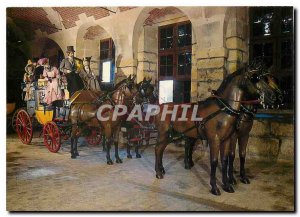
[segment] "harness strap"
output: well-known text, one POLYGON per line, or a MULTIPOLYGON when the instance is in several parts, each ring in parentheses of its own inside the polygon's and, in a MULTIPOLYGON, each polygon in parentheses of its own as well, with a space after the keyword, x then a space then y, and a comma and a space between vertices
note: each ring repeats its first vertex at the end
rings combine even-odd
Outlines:
POLYGON ((225 108, 225 112, 230 115, 240 116, 238 115, 240 115, 240 111, 237 110, 233 108, 226 102, 220 98, 216 97, 218 104, 225 108))
POLYGON ((251 116, 252 117, 254 117, 256 112, 256 110, 253 110, 253 111, 249 109, 242 104, 241 105, 241 111, 251 116))

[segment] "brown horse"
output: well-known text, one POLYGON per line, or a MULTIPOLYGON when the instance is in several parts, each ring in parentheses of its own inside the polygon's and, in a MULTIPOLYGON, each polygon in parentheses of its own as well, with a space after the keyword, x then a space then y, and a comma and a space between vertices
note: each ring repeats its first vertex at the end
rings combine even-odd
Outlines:
MULTIPOLYGON (((143 112, 148 103, 149 104, 156 104, 158 100, 158 98, 154 85, 150 84, 152 79, 148 79, 144 78, 143 81, 142 81, 135 85, 134 90, 135 88, 135 95, 134 95, 132 107, 136 105, 140 105, 143 112)), ((125 126, 126 127, 128 132, 126 133, 128 142, 127 145, 127 158, 132 158, 132 156, 130 152, 131 145, 129 140, 133 137, 137 137, 142 135, 137 135, 143 133, 139 131, 143 131, 142 127, 145 126, 147 127, 148 122, 143 122, 145 121, 140 122, 137 120, 133 120, 130 122, 124 122, 125 126)), ((141 158, 141 156, 139 153, 139 148, 141 144, 143 141, 137 140, 139 141, 131 142, 135 144, 135 148, 136 158, 141 158)), ((129 108, 130 111, 133 108, 129 108)))
MULTIPOLYGON (((222 173, 222 187, 224 191, 232 193, 235 191, 229 182, 227 175, 228 165, 228 159, 230 144, 230 138, 235 129, 236 123, 240 114, 239 110, 243 101, 256 100, 259 96, 264 103, 272 105, 276 99, 275 95, 271 88, 263 81, 264 76, 257 71, 247 71, 246 69, 242 69, 228 76, 222 83, 217 92, 217 97, 211 97, 197 104, 193 103, 190 110, 187 112, 188 120, 183 124, 178 118, 183 111, 178 111, 175 121, 171 121, 171 115, 166 116, 165 121, 161 121, 162 111, 156 117, 156 124, 159 135, 158 143, 155 149, 155 157, 156 155, 155 165, 156 177, 159 179, 163 178, 165 172, 162 161, 163 153, 168 143, 168 132, 171 125, 174 130, 190 138, 194 141, 199 138, 204 138, 207 140, 210 147, 210 156, 211 172, 210 177, 211 193, 215 195, 220 195, 221 193, 216 184, 216 170, 218 162, 219 151, 221 155, 222 173), (202 117, 203 121, 191 121, 192 111, 196 104, 198 106, 197 113, 197 117, 202 117)), ((171 107, 175 105, 170 105, 171 107)))
MULTIPOLYGON (((117 119, 113 121, 113 113, 117 105, 123 105, 132 101, 132 90, 135 78, 130 75, 129 78, 125 79, 117 84, 114 90, 110 93, 98 92, 86 90, 74 94, 74 96, 70 99, 71 103, 71 109, 69 119, 72 125, 71 140, 71 158, 76 158, 76 156, 79 156, 77 148, 77 144, 78 138, 81 134, 83 129, 92 128, 101 128, 106 138, 106 148, 107 152, 106 156, 107 160, 107 164, 111 165, 113 162, 110 157, 110 149, 115 137, 119 131, 121 121, 122 117, 117 117, 117 119), (97 111, 101 105, 111 105, 113 109, 108 109, 103 111, 103 116, 108 117, 107 121, 99 121, 97 117, 97 111)), ((122 163, 118 153, 118 143, 115 143, 115 155, 117 163, 122 163)))
MULTIPOLYGON (((233 134, 230 140, 229 164, 228 175, 229 179, 229 183, 236 184, 236 181, 233 174, 233 164, 235 157, 236 143, 238 142, 239 149, 240 167, 240 181, 245 184, 250 184, 250 180, 246 175, 245 168, 246 150, 248 142, 250 132, 252 128, 255 115, 257 111, 257 105, 249 104, 241 104, 241 113, 237 127, 236 131, 233 134)), ((276 93, 277 101, 275 102, 275 106, 279 107, 283 100, 283 94, 275 78, 270 74, 265 74, 265 80, 268 84, 274 91, 276 93)), ((265 105, 264 108, 268 108, 265 105)))

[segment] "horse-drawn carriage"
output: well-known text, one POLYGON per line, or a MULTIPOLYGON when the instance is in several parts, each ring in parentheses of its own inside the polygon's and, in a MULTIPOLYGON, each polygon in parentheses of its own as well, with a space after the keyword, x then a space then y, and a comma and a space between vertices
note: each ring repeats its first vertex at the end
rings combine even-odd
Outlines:
MULTIPOLYGON (((32 83, 32 98, 26 101, 26 107, 17 110, 12 120, 15 126, 15 129, 22 143, 26 144, 30 144, 32 140, 33 136, 34 128, 39 128, 37 127, 42 126, 42 130, 39 136, 43 135, 43 140, 45 145, 49 151, 54 153, 58 152, 61 146, 61 140, 66 140, 70 137, 71 129, 72 125, 68 122, 68 118, 70 110, 70 100, 59 100, 55 101, 52 105, 47 105, 44 101, 45 93, 46 89, 47 81, 43 79, 39 79, 38 82, 32 83)), ((96 129, 92 129, 90 134, 86 136, 86 141, 90 144, 94 145, 100 143, 102 138, 99 134, 96 129)), ((61 90, 65 90, 67 85, 60 85, 61 90)), ((24 91, 26 91, 23 84, 22 86, 24 91)))
MULTIPOLYGON (((70 120, 71 103, 73 103, 75 111, 78 106, 80 111, 81 112, 85 112, 86 107, 97 104, 100 105, 105 102, 110 95, 113 99, 113 94, 123 89, 128 84, 127 79, 124 80, 123 84, 117 85, 113 90, 96 92, 88 90, 78 91, 69 99, 57 100, 50 105, 44 103, 45 93, 47 90, 47 80, 40 79, 36 82, 33 82, 31 86, 32 96, 26 102, 26 107, 17 110, 12 121, 15 125, 15 129, 22 143, 26 144, 30 144, 33 137, 34 128, 41 128, 40 136, 42 135, 44 140, 44 144, 48 149, 49 151, 54 153, 58 152, 61 146, 61 141, 69 139, 72 133, 72 128, 80 122, 80 125, 85 127, 81 131, 80 136, 84 136, 87 143, 93 146, 100 144, 104 145, 108 138, 105 138, 101 124, 95 125, 89 125, 90 117, 86 120, 80 120, 75 123, 72 123, 72 114, 70 120)), ((145 123, 136 122, 132 122, 128 125, 125 125, 125 131, 123 126, 121 131, 123 131, 128 143, 127 150, 129 152, 131 146, 135 146, 137 155, 139 158, 138 149, 141 145, 154 144, 156 137, 154 125, 149 122, 145 123)), ((58 86, 62 91, 66 92, 67 86, 62 83, 58 86)), ((136 89, 135 97, 138 98, 140 89, 136 89)), ((22 85, 23 92, 28 91, 23 83, 22 85)), ((144 100, 144 96, 141 101, 137 100, 140 104, 144 100)), ((150 86, 150 82, 142 81, 146 83, 150 86)), ((148 87, 143 87, 145 92, 148 87)), ((130 82, 133 84, 134 77, 130 82)), ((132 103, 132 99, 128 101, 132 103)))

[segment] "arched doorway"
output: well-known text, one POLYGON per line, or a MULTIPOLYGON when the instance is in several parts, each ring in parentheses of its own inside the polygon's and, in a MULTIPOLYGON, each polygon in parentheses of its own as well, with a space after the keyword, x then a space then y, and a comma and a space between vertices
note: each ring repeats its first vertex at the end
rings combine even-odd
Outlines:
POLYGON ((192 24, 187 15, 179 9, 175 7, 169 7, 155 8, 145 8, 139 16, 134 30, 133 49, 138 60, 137 79, 139 81, 145 77, 149 77, 158 84, 160 91, 160 102, 172 102, 179 103, 191 101, 191 78, 192 72, 194 72, 192 63, 193 51, 192 44, 195 44, 195 37, 193 37, 193 33, 192 24))
POLYGON ((97 75, 99 79, 104 81, 104 86, 108 86, 113 85, 114 78, 115 72, 115 48, 114 41, 109 33, 103 28, 99 25, 91 22, 90 23, 86 23, 81 26, 78 31, 76 43, 76 56, 79 58, 90 57, 92 55, 91 68, 95 75, 97 75))

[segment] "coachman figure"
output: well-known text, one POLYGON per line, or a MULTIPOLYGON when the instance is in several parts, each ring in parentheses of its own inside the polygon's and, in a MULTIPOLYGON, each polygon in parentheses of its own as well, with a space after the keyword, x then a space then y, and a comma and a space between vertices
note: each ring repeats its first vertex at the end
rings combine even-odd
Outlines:
POLYGON ((63 59, 61 63, 59 68, 60 70, 66 77, 68 85, 67 84, 67 89, 71 97, 77 90, 80 90, 84 88, 84 84, 79 75, 77 71, 77 68, 76 63, 74 58, 74 54, 75 50, 74 50, 73 46, 67 46, 67 50, 66 52, 68 56, 67 58, 63 59))

